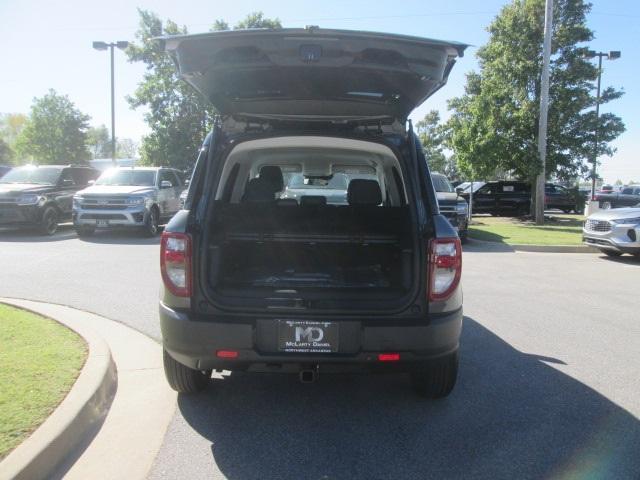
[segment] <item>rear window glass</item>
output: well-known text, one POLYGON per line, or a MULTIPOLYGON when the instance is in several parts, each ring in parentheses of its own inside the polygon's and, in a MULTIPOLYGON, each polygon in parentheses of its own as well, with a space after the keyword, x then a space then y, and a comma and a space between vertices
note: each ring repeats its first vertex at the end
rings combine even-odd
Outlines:
POLYGON ((453 192, 453 189, 447 178, 445 176, 438 174, 432 174, 433 183, 435 188, 436 192, 453 192))
POLYGON ((155 186, 155 176, 156 172, 151 170, 108 170, 102 174, 96 182, 96 185, 125 186, 155 186))

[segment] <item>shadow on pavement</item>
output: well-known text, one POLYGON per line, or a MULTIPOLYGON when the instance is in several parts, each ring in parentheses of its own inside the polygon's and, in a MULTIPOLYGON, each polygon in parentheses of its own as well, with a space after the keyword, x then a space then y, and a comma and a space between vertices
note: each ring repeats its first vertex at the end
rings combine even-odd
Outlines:
POLYGON ((467 242, 462 246, 463 252, 469 251, 470 252, 493 252, 498 253, 515 252, 515 249, 502 241, 503 236, 492 234, 488 235, 495 235, 496 239, 491 241, 475 240, 477 239, 468 238, 467 242))
POLYGON ((606 255, 602 254, 599 258, 606 261, 628 265, 633 266, 640 268, 640 256, 624 255, 616 257, 610 257, 606 255))
POLYGON ((59 225, 58 230, 55 234, 50 236, 40 234, 33 228, 16 229, 10 228, 0 228, 0 242, 23 242, 42 243, 55 242, 77 238, 71 223, 59 225))
MULTIPOLYGON (((516 478, 636 478, 640 468, 640 423, 638 419, 589 387, 544 363, 561 361, 518 351, 472 319, 465 319, 459 384, 450 397, 442 401, 426 401, 414 396, 404 375, 321 376, 317 384, 300 384, 294 376, 233 374, 227 380, 214 382, 207 392, 199 396, 179 396, 178 403, 182 415, 197 432, 211 442, 211 453, 218 468, 229 479, 348 479, 463 478, 501 479, 516 478)), ((182 467, 185 479, 193 473, 187 459, 182 467)))

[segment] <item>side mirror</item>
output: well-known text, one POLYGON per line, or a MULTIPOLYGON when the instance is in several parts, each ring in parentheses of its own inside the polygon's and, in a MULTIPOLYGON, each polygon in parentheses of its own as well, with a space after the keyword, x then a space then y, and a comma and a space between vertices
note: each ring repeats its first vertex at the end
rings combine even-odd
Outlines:
POLYGON ((463 189, 459 187, 456 187, 455 190, 458 195, 462 195, 463 191, 463 189))
POLYGON ((160 188, 163 189, 172 188, 173 186, 173 185, 170 181, 166 180, 162 180, 160 184, 160 188))

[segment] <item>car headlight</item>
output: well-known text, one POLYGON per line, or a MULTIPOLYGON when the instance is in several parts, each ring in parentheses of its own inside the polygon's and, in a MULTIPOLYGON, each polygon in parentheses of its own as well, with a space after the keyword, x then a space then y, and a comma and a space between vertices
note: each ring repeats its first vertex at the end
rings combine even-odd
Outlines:
POLYGON ((44 198, 44 197, 34 194, 24 194, 19 197, 18 196, 17 203, 19 205, 36 205, 41 202, 44 198))
POLYGON ((131 197, 127 198, 126 203, 128 205, 144 205, 147 198, 143 197, 131 197))
POLYGON ((456 205, 456 211, 459 213, 467 213, 468 211, 468 204, 465 202, 461 202, 456 205))
POLYGON ((74 196, 73 199, 73 208, 80 208, 81 203, 83 199, 83 198, 78 196, 74 196))
POLYGON ((640 217, 636 217, 638 218, 622 219, 616 219, 610 220, 611 223, 618 224, 622 224, 626 225, 629 224, 633 224, 635 225, 640 224, 640 217))

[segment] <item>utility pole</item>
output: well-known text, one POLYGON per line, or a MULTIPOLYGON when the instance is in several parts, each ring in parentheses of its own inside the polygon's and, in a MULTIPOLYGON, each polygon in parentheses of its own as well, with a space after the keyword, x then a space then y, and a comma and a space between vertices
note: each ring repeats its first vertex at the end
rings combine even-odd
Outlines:
POLYGON ((111 97, 111 153, 113 165, 117 167, 116 154, 115 118, 115 107, 114 66, 114 48, 118 48, 122 50, 126 49, 129 43, 126 41, 120 41, 108 43, 101 41, 93 41, 93 48, 97 50, 105 50, 110 49, 111 97))
POLYGON ((543 53, 543 62, 541 78, 540 103, 540 108, 538 138, 538 150, 541 163, 541 171, 537 178, 536 187, 535 219, 537 225, 544 225, 545 191, 546 171, 547 129, 548 106, 549 100, 549 69, 551 49, 551 43, 553 19, 553 0, 546 0, 545 13, 543 53))

